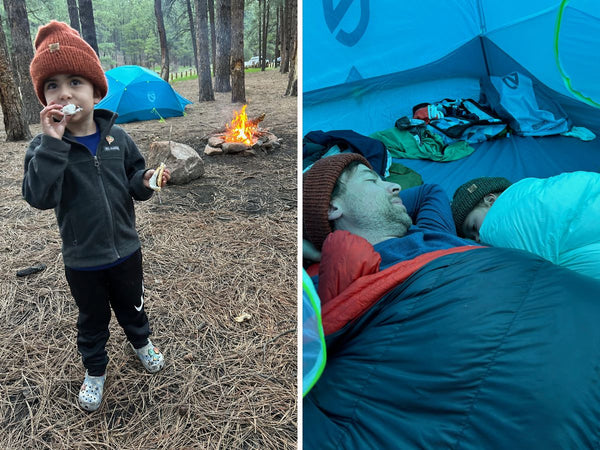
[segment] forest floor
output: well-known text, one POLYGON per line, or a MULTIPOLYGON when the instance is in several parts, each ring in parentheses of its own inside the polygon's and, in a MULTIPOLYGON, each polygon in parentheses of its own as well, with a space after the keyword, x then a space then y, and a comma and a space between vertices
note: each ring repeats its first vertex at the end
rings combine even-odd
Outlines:
MULTIPOLYGON (((65 280, 60 238, 53 211, 39 211, 29 206, 20 196, 26 141, 1 144, 0 213, 0 349, 0 449, 44 448, 145 449, 223 448, 272 449, 296 448, 297 428, 297 97, 284 97, 288 77, 275 70, 246 74, 247 115, 253 117, 267 113, 261 126, 283 139, 281 148, 252 157, 232 155, 204 156, 203 151, 208 135, 224 126, 242 106, 231 102, 231 93, 215 93, 216 101, 198 103, 198 80, 175 82, 175 90, 195 103, 186 107, 185 117, 123 124, 145 156, 152 141, 169 139, 190 145, 199 152, 205 163, 205 175, 184 186, 169 185, 147 202, 136 202, 137 226, 142 243, 146 309, 153 331, 152 340, 165 353, 166 367, 156 375, 146 373, 128 345, 123 332, 113 317, 107 349, 110 359, 102 404, 98 411, 88 414, 77 407, 77 396, 85 372, 76 349, 77 309, 65 280), (17 270, 43 262, 45 271, 17 278, 17 270), (240 323, 233 320, 245 312, 252 318, 240 323)), ((30 126, 33 136, 41 131, 39 125, 30 126)))

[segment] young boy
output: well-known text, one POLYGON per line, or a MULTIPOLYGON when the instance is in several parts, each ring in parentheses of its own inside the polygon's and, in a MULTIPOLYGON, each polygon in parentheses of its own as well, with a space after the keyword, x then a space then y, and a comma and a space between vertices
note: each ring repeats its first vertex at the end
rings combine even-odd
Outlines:
POLYGON ((458 235, 492 246, 522 249, 538 255, 554 263, 595 278, 600 278, 600 236, 597 225, 600 221, 600 173, 578 171, 543 179, 527 178, 512 184, 505 178, 493 177, 483 177, 472 180, 459 187, 454 195, 451 207, 458 235))
MULTIPOLYGON (((153 195, 148 183, 155 170, 145 170, 145 161, 129 135, 122 128, 113 125, 117 115, 107 110, 94 110, 94 106, 107 94, 107 82, 96 52, 66 23, 52 21, 39 29, 35 41, 35 54, 30 66, 30 73, 38 98, 44 107, 40 114, 42 133, 33 138, 26 152, 22 191, 25 199, 32 206, 41 209, 54 208, 62 240, 62 251, 66 277, 72 294, 79 309, 77 345, 86 369, 85 378, 79 393, 79 404, 86 411, 95 411, 101 403, 108 359, 105 346, 109 336, 109 324, 112 308, 130 343, 146 370, 152 373, 159 371, 164 365, 163 355, 148 338, 151 333, 148 319, 144 310, 141 245, 136 231, 133 200, 147 200, 153 195), (60 110, 70 104, 74 114, 60 110)), ((162 185, 170 179, 168 168, 163 174, 162 185)))
POLYGON ((451 205, 452 214, 455 223, 458 236, 465 237, 480 242, 480 228, 489 210, 501 193, 513 184, 505 178, 499 177, 481 177, 469 181, 461 186, 455 191, 451 205))

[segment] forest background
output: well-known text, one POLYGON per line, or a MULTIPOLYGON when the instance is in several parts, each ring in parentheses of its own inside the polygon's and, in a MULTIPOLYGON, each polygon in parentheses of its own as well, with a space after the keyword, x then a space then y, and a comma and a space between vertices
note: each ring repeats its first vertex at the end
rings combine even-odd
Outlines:
MULTIPOLYGON (((160 70, 161 56, 158 31, 156 25, 155 0, 93 0, 93 11, 100 59, 105 70, 124 64, 133 64, 160 70)), ((261 15, 262 9, 266 7, 267 20, 265 24, 267 34, 266 47, 266 58, 272 60, 281 55, 280 38, 277 37, 277 31, 281 32, 280 24, 282 20, 284 1, 279 0, 264 2, 257 0, 246 0, 244 11, 244 60, 248 60, 253 56, 261 56, 261 37, 259 33, 263 24, 261 15)), ((177 72, 195 67, 189 17, 189 5, 194 15, 196 11, 196 0, 162 0, 161 5, 169 45, 171 72, 177 72)), ((69 22, 68 2, 64 0, 27 0, 31 35, 35 36, 38 27, 53 19, 69 22)), ((216 0, 208 2, 211 53, 214 46, 212 40, 215 16, 214 12, 216 0)))
POLYGON ((257 67, 263 71, 270 65, 277 66, 281 73, 290 73, 285 94, 297 96, 297 0, 125 0, 116 2, 112 0, 3 0, 0 11, 0 97, 8 141, 31 137, 25 125, 39 122, 37 107, 38 102, 29 79, 28 67, 33 55, 32 41, 39 27, 53 19, 70 23, 97 52, 105 70, 118 66, 133 64, 153 69, 168 82, 181 75, 198 77, 198 101, 214 101, 214 92, 232 92, 232 102, 246 102, 244 76, 250 57, 258 57, 257 67))

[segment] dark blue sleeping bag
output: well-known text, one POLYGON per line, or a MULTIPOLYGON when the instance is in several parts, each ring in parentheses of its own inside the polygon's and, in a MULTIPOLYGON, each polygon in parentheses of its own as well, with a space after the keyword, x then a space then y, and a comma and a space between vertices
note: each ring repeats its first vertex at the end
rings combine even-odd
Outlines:
POLYGON ((327 365, 321 377, 303 402, 303 433, 304 449, 424 448, 429 449, 600 449, 600 282, 558 266, 523 251, 495 248, 485 248, 438 258, 421 269, 379 301, 361 317, 327 338, 327 365))

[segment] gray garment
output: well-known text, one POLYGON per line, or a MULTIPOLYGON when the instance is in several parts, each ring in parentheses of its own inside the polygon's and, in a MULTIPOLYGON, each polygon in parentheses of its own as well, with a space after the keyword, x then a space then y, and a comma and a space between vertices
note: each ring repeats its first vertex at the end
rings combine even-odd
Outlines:
POLYGON ((131 254, 141 246, 135 226, 135 214, 133 200, 148 200, 154 192, 142 184, 145 170, 145 161, 131 137, 120 127, 113 125, 117 115, 109 111, 100 109, 94 112, 94 118, 100 130, 100 140, 96 155, 92 155, 85 146, 77 142, 67 131, 61 141, 41 133, 33 138, 26 152, 22 190, 23 197, 32 206, 39 209, 54 208, 62 240, 62 252, 65 265, 76 268, 96 266, 111 263, 120 258, 131 254))

